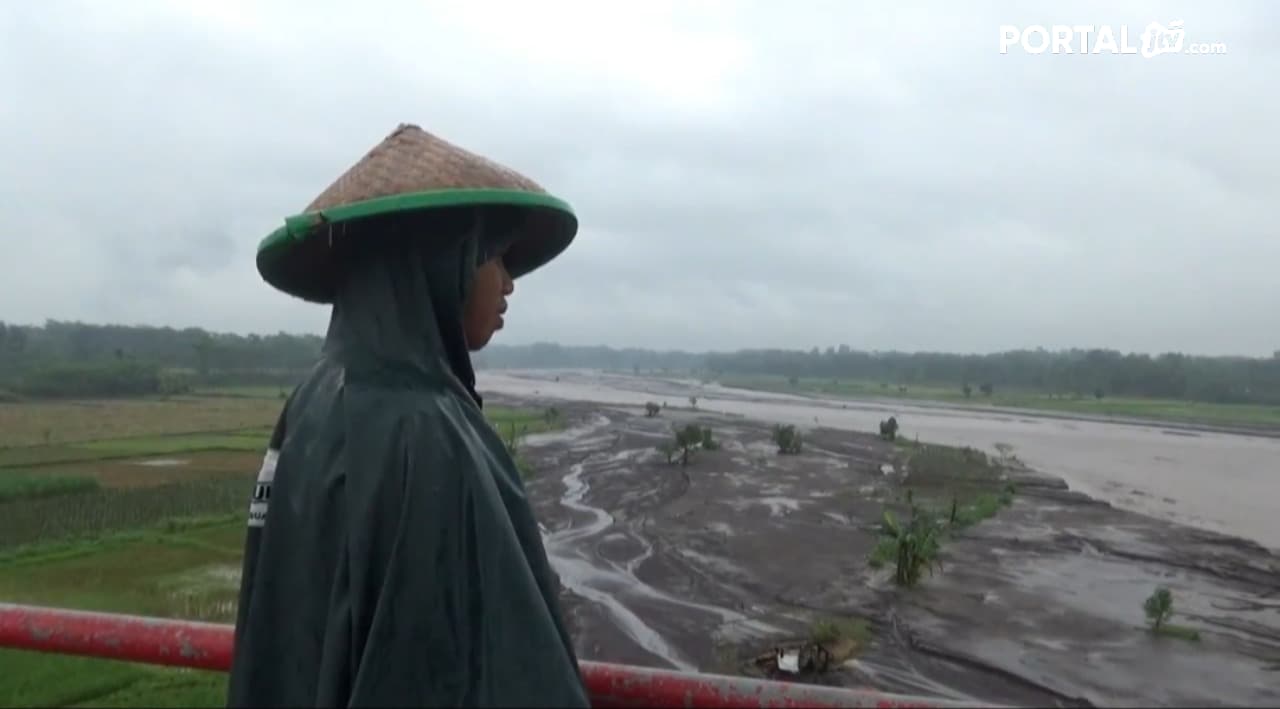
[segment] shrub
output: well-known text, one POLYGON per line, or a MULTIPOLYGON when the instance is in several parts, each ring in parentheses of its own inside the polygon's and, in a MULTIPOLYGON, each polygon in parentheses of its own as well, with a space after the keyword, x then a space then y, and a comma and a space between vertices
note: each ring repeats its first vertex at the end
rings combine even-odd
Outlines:
POLYGON ((1154 631, 1158 631, 1173 616, 1173 605, 1172 594, 1167 588, 1159 587, 1143 604, 1144 612, 1154 631))
MULTIPOLYGON (((890 510, 885 510, 882 531, 884 537, 883 546, 891 551, 895 566, 895 581, 899 586, 912 587, 918 583, 925 570, 932 572, 934 567, 942 567, 936 558, 940 550, 941 527, 933 515, 912 503, 912 516, 906 525, 899 524, 890 510)), ((881 554, 885 553, 878 547, 881 554)))
POLYGON ((720 444, 713 437, 713 433, 711 427, 702 427, 701 448, 704 450, 713 451, 720 449, 720 444))
POLYGON ((793 425, 783 425, 779 424, 774 426, 773 435, 773 440, 778 447, 779 454, 798 454, 802 449, 802 436, 793 425))

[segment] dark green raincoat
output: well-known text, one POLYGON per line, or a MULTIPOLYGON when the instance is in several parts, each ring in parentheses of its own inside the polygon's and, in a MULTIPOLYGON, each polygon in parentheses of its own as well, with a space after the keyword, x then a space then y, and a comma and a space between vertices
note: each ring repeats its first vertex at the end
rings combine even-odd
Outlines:
POLYGON ((489 247, 479 238, 392 234, 349 256, 349 272, 337 294, 322 359, 289 399, 276 425, 251 502, 228 701, 230 706, 588 706, 574 651, 557 607, 556 582, 514 462, 483 415, 462 330, 462 304, 474 268, 489 247))

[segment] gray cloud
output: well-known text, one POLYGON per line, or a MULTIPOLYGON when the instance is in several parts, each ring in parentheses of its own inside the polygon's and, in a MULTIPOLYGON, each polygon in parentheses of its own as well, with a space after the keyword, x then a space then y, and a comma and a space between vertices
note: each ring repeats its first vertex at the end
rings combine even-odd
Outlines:
POLYGON ((1040 3, 911 3, 888 6, 817 0, 788 8, 762 2, 608 4, 425 3, 405 1, 369 9, 331 3, 58 3, 17 5, 0 18, 0 249, 0 318, 24 322, 58 318, 204 326, 237 331, 322 330, 327 313, 270 291, 252 268, 256 242, 310 199, 400 121, 411 121, 526 173, 573 203, 583 222, 580 239, 559 262, 519 283, 503 343, 550 339, 571 343, 694 348, 850 346, 975 351, 1028 346, 1103 346, 1146 351, 1269 353, 1280 345, 1280 247, 1269 208, 1277 191, 1278 53, 1270 39, 1280 8, 1264 2, 1040 3), (1226 56, 999 55, 1000 24, 1127 24, 1136 35, 1147 22, 1184 19, 1189 40, 1227 42, 1226 56))

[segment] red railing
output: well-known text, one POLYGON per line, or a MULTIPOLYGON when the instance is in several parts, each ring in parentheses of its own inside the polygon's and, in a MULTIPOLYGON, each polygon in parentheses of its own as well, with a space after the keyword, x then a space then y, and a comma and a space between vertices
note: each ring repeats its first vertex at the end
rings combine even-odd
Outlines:
MULTIPOLYGON (((228 672, 233 650, 233 627, 228 625, 0 603, 0 647, 228 672)), ((836 688, 697 673, 683 673, 607 663, 582 661, 581 665, 590 700, 595 707, 678 706, 702 708, 737 707, 957 707, 978 705, 861 690, 836 688)))

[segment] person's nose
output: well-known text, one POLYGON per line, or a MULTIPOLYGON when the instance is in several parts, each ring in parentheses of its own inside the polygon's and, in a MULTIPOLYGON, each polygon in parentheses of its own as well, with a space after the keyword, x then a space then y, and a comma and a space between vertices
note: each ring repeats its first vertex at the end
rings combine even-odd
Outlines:
POLYGON ((508 296, 512 294, 514 290, 514 282, 505 266, 502 268, 503 288, 503 295, 508 296))

